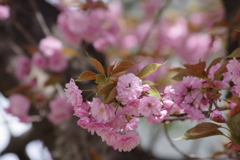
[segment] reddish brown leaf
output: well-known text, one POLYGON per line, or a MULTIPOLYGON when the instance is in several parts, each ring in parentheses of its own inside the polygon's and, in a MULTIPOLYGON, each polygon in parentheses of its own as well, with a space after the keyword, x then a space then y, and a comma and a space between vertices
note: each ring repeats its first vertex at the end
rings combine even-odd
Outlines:
POLYGON ((105 75, 105 72, 103 67, 101 63, 97 60, 93 58, 92 58, 87 54, 89 58, 95 67, 104 75, 105 75))
POLYGON ((105 104, 106 103, 110 103, 113 102, 117 95, 117 91, 115 86, 110 92, 104 99, 105 104))
POLYGON ((230 113, 230 118, 234 117, 234 116, 240 112, 240 104, 239 104, 233 108, 230 113))
POLYGON ((112 71, 115 65, 115 62, 114 64, 110 66, 109 65, 107 69, 108 75, 109 77, 112 73, 112 71))
POLYGON ((134 62, 127 60, 123 60, 125 61, 120 61, 113 70, 112 73, 113 74, 125 71, 133 67, 135 64, 134 62))
POLYGON ((185 67, 190 70, 197 73, 202 75, 203 77, 207 77, 206 70, 205 72, 206 62, 202 61, 204 62, 199 61, 199 63, 193 65, 189 64, 184 64, 185 67))
POLYGON ((78 78, 76 81, 90 80, 92 80, 96 79, 96 76, 97 74, 93 72, 89 71, 84 71, 78 78))

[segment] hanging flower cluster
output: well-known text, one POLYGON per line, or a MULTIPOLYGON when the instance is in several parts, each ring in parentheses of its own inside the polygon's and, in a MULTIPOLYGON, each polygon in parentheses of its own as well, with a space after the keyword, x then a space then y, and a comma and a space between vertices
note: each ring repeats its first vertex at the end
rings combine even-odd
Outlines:
MULTIPOLYGON (((139 136, 136 130, 140 117, 146 117, 149 123, 153 124, 168 120, 172 115, 177 114, 185 116, 186 119, 196 120, 200 121, 210 117, 217 122, 226 122, 222 115, 218 102, 222 101, 221 96, 221 91, 227 89, 239 97, 239 67, 240 63, 236 60, 235 56, 239 56, 234 53, 226 58, 234 58, 221 66, 221 61, 224 57, 218 58, 213 61, 206 70, 206 62, 200 62, 194 65, 184 64, 185 68, 175 68, 171 70, 179 72, 172 78, 179 81, 171 86, 167 86, 163 93, 159 93, 154 87, 142 79, 157 70, 162 64, 153 63, 146 66, 137 73, 126 73, 126 70, 133 67, 135 63, 125 60, 117 63, 108 67, 106 75, 101 63, 94 59, 89 57, 93 64, 101 73, 98 74, 90 71, 83 72, 76 81, 93 80, 98 84, 96 88, 93 92, 96 96, 90 101, 82 98, 81 92, 72 78, 66 85, 65 93, 68 100, 74 107, 74 114, 80 118, 77 123, 80 126, 93 134, 95 133, 101 137, 107 144, 120 151, 130 151, 139 144, 139 136), (230 81, 234 82, 234 87, 229 85, 230 81), (212 109, 214 105, 216 109, 212 109)), ((228 106, 236 107, 231 102, 228 106)))

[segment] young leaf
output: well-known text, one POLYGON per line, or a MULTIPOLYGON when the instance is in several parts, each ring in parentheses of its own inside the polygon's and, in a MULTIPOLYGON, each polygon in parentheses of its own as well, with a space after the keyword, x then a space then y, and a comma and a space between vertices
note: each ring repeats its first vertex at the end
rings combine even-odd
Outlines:
POLYGON ((139 72, 138 72, 136 76, 137 76, 141 79, 142 79, 154 72, 161 66, 164 64, 152 63, 146 66, 139 72))
POLYGON ((117 91, 115 86, 110 92, 104 99, 104 103, 109 103, 113 102, 117 95, 117 91))
POLYGON ((229 58, 240 57, 240 48, 237 48, 237 49, 233 51, 230 55, 226 56, 226 58, 229 58))
POLYGON ((105 72, 103 67, 101 63, 97 60, 93 58, 92 58, 87 54, 89 58, 95 67, 104 75, 105 75, 105 72))
POLYGON ((122 60, 124 61, 120 61, 117 65, 116 68, 113 69, 112 74, 113 74, 125 71, 133 67, 135 64, 134 62, 127 60, 122 60))
POLYGON ((150 92, 149 96, 156 97, 160 99, 161 98, 159 93, 157 89, 153 87, 150 88, 150 92))
POLYGON ((175 69, 171 69, 171 71, 175 71, 179 73, 172 78, 173 79, 177 81, 181 81, 183 78, 183 77, 187 76, 191 76, 205 79, 206 77, 203 75, 197 72, 192 71, 192 70, 181 68, 173 68, 175 69))
POLYGON ((188 69, 201 75, 204 77, 207 77, 207 75, 205 71, 206 63, 207 62, 203 62, 199 61, 199 63, 192 65, 188 64, 184 64, 184 66, 188 69))
POLYGON ((114 69, 115 64, 108 66, 107 71, 108 76, 110 76, 112 73, 113 67, 114 69))
POLYGON ((90 80, 92 80, 96 79, 96 76, 97 74, 93 72, 89 71, 84 71, 78 78, 76 81, 90 80))
POLYGON ((240 111, 240 104, 239 104, 236 106, 231 110, 230 117, 231 118, 238 114, 240 111))
POLYGON ((221 125, 219 125, 212 123, 208 122, 204 122, 200 124, 199 124, 196 126, 190 129, 186 132, 185 131, 184 135, 179 138, 175 139, 176 140, 186 140, 197 139, 211 136, 220 135, 225 135, 219 130, 217 129, 221 127, 221 125))
POLYGON ((94 81, 98 84, 106 84, 107 82, 106 77, 102 74, 97 74, 96 77, 96 81, 94 81))
POLYGON ((113 88, 117 85, 117 83, 114 83, 110 84, 101 89, 102 90, 97 91, 97 95, 99 96, 100 95, 105 95, 105 96, 109 94, 113 88))

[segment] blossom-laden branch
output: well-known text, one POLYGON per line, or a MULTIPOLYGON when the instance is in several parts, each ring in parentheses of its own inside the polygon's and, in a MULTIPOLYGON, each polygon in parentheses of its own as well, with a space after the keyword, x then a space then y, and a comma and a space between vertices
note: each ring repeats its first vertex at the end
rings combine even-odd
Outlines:
POLYGON ((79 117, 78 125, 92 133, 97 133, 107 144, 120 151, 129 151, 139 144, 139 135, 135 130, 140 117, 146 117, 150 124, 180 120, 184 120, 188 119, 200 121, 210 117, 213 121, 224 123, 226 122, 220 111, 228 110, 234 107, 229 101, 228 105, 232 107, 219 107, 217 102, 221 100, 221 90, 227 89, 239 97, 240 93, 237 87, 239 76, 235 76, 236 68, 240 63, 234 58, 240 55, 238 50, 226 58, 233 58, 226 64, 221 66, 220 62, 224 57, 214 60, 206 70, 206 62, 200 62, 194 65, 185 64, 186 69, 180 68, 172 69, 179 73, 173 78, 179 80, 175 85, 166 87, 163 93, 159 93, 154 87, 141 80, 155 71, 162 65, 160 64, 149 64, 137 73, 130 73, 124 74, 125 71, 136 65, 132 62, 128 61, 122 61, 108 67, 107 76, 102 66, 96 59, 89 57, 95 67, 99 70, 99 74, 88 71, 83 72, 76 81, 91 80, 95 80, 98 85, 95 91, 96 97, 91 101, 82 100, 81 90, 78 89, 73 79, 66 86, 65 92, 69 102, 74 106, 75 115, 79 117), (228 86, 230 81, 233 81, 235 85, 232 87, 228 86), (99 96, 103 96, 103 99, 97 98, 99 96), (177 118, 168 118, 173 116, 177 118), (176 115, 176 112, 181 113, 176 115), (129 66, 125 67, 127 63, 129 66))

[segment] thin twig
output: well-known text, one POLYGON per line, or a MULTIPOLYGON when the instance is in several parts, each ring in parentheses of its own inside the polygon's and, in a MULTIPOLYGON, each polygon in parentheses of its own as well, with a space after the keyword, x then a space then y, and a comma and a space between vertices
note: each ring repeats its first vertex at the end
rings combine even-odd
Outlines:
POLYGON ((37 43, 35 41, 24 28, 23 26, 14 19, 10 19, 15 28, 24 36, 29 43, 35 46, 37 46, 37 43))
POLYGON ((37 20, 39 23, 45 35, 47 36, 51 35, 51 32, 46 23, 42 15, 37 6, 35 2, 35 0, 29 0, 29 2, 32 8, 35 13, 35 15, 37 19, 37 20))
POLYGON ((147 32, 144 37, 140 45, 139 46, 138 50, 136 51, 135 55, 139 53, 143 48, 145 45, 145 44, 148 40, 151 33, 155 27, 159 20, 161 15, 162 15, 163 12, 168 6, 171 2, 171 0, 166 0, 166 2, 165 6, 161 7, 158 11, 156 15, 152 24, 147 32))
POLYGON ((164 123, 163 126, 164 124, 164 131, 168 141, 173 148, 180 154, 186 158, 191 159, 195 158, 193 157, 189 157, 191 156, 187 155, 180 150, 174 145, 169 136, 168 129, 167 128, 167 124, 164 123))

